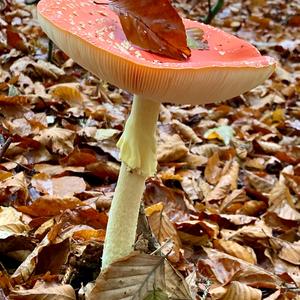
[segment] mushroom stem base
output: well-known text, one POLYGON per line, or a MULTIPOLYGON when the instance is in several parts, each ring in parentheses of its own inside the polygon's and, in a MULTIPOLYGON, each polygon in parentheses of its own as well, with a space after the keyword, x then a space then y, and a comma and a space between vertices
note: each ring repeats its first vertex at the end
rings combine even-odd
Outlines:
POLYGON ((120 148, 121 154, 122 164, 115 192, 110 210, 102 259, 102 270, 108 267, 108 265, 120 258, 128 255, 132 252, 135 240, 140 203, 145 187, 145 181, 148 176, 153 175, 156 169, 156 141, 155 137, 156 131, 156 124, 159 112, 160 104, 137 96, 135 95, 131 114, 126 124, 124 132, 118 144, 120 148))

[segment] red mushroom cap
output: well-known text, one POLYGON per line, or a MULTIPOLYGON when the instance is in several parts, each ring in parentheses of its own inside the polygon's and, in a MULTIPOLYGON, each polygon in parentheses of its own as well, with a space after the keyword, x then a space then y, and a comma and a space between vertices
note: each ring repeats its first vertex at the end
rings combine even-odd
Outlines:
MULTIPOLYGON (((248 43, 236 37, 211 26, 188 20, 184 20, 185 28, 200 27, 208 44, 208 50, 192 50, 191 57, 185 61, 178 61, 157 55, 141 49, 128 42, 124 34, 117 15, 105 4, 97 4, 92 0, 41 0, 38 5, 38 15, 42 28, 57 45, 79 64, 96 75, 121 88, 157 101, 164 102, 199 104, 224 100, 238 95, 260 84, 271 75, 275 67, 275 60, 269 57, 261 56, 257 49, 248 43)), ((101 0, 101 3, 108 3, 108 0, 101 0)))

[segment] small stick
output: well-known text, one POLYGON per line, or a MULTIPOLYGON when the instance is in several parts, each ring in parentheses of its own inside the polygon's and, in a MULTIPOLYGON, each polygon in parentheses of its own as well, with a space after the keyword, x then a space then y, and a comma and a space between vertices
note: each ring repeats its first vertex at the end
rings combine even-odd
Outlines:
POLYGON ((47 57, 47 61, 50 62, 52 61, 53 48, 53 44, 52 40, 49 40, 48 43, 48 50, 47 57))
POLYGON ((7 150, 12 142, 12 138, 10 136, 5 142, 1 148, 0 151, 0 161, 1 161, 7 150))
POLYGON ((212 7, 211 8, 211 4, 210 0, 208 0, 209 10, 209 11, 208 15, 204 18, 203 22, 206 24, 210 24, 212 20, 221 9, 222 8, 224 4, 224 0, 218 0, 216 4, 212 7))

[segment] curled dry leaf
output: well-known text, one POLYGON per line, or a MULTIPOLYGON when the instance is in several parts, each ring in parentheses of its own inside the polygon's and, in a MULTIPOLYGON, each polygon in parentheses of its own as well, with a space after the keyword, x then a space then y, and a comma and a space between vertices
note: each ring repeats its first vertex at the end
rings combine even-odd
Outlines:
POLYGON ((9 299, 16 300, 22 299, 27 300, 45 300, 45 299, 49 300, 53 299, 66 300, 76 300, 76 295, 74 290, 72 286, 70 285, 56 284, 44 282, 37 282, 33 288, 27 290, 23 289, 17 290, 13 290, 9 295, 9 299))
POLYGON ((25 232, 29 230, 29 226, 23 221, 24 217, 22 213, 18 212, 15 208, 11 207, 0 207, 0 238, 3 238, 3 234, 7 237, 14 234, 19 234, 25 232))
POLYGON ((222 170, 220 167, 220 160, 218 152, 214 152, 212 156, 209 158, 204 172, 205 178, 210 184, 215 184, 219 181, 221 174, 222 170))
POLYGON ((198 263, 199 270, 204 276, 207 272, 211 274, 221 283, 226 284, 233 280, 238 281, 242 283, 246 283, 248 285, 252 285, 258 288, 260 287, 265 288, 279 288, 282 283, 281 279, 275 275, 258 266, 256 266, 245 261, 227 254, 208 248, 204 249, 208 256, 208 258, 204 259, 200 259, 198 263))
POLYGON ((48 175, 40 173, 33 176, 31 181, 32 185, 36 188, 36 190, 44 194, 47 194, 56 197, 73 197, 75 194, 80 193, 85 191, 86 187, 85 181, 82 178, 74 176, 65 176, 56 178, 52 178, 48 175))
POLYGON ((174 269, 170 263, 166 260, 165 261, 165 270, 166 290, 170 300, 175 299, 173 300, 180 299, 191 300, 194 298, 192 298, 190 290, 185 280, 181 274, 174 269))
POLYGON ((182 20, 176 11, 172 6, 169 0, 161 0, 154 5, 152 5, 152 0, 145 0, 137 3, 130 0, 109 0, 114 11, 116 11, 119 16, 123 30, 128 40, 134 44, 152 52, 179 60, 187 59, 191 54, 190 50, 187 46, 185 28, 182 20))
POLYGON ((179 135, 175 134, 171 136, 170 135, 166 135, 162 136, 158 143, 157 154, 157 158, 159 162, 172 162, 184 157, 188 152, 188 148, 186 147, 184 143, 181 139, 179 135))
POLYGON ((250 172, 246 171, 246 175, 248 180, 255 190, 256 190, 261 193, 267 193, 271 191, 274 186, 275 182, 275 178, 270 176, 262 177, 250 172))
POLYGON ((105 230, 101 229, 98 230, 94 229, 90 228, 92 229, 85 229, 79 230, 75 232, 74 233, 72 237, 76 240, 81 240, 86 241, 95 240, 99 241, 104 242, 105 234, 105 230))
POLYGON ((71 106, 80 106, 83 104, 84 96, 79 90, 79 84, 75 83, 61 83, 63 84, 58 84, 51 86, 50 91, 49 89, 50 94, 66 102, 71 106))
POLYGON ((196 134, 192 128, 184 124, 177 120, 173 120, 172 122, 172 126, 178 133, 184 139, 185 139, 190 142, 195 143, 201 143, 202 141, 196 134))
POLYGON ((275 251, 278 251, 278 256, 282 259, 286 261, 295 265, 300 265, 300 243, 299 241, 291 243, 292 242, 285 241, 278 238, 270 238, 270 243, 275 251))
POLYGON ((31 205, 25 206, 18 206, 17 209, 22 212, 29 215, 35 217, 48 216, 52 216, 59 215, 63 211, 67 209, 72 209, 81 206, 86 205, 82 201, 77 198, 73 197, 68 197, 64 198, 47 195, 40 197, 34 201, 31 205))
POLYGON ((249 263, 254 264, 257 262, 256 255, 253 249, 249 247, 240 245, 240 244, 234 241, 219 239, 214 241, 214 247, 233 256, 241 259, 249 263))
POLYGON ((53 152, 55 153, 62 154, 66 155, 73 151, 74 147, 73 145, 75 137, 75 132, 71 130, 57 127, 51 127, 40 131, 39 135, 34 138, 36 140, 42 144, 43 145, 51 147, 53 152))
POLYGON ((229 192, 235 188, 236 188, 239 171, 239 165, 237 161, 233 160, 229 169, 227 173, 221 177, 218 183, 213 190, 209 193, 205 199, 207 201, 217 200, 221 200, 225 198, 228 194, 229 192))
POLYGON ((229 285, 225 287, 226 289, 226 293, 222 297, 217 299, 224 300, 242 299, 245 300, 261 300, 262 296, 262 292, 258 289, 250 287, 243 283, 241 283, 237 281, 232 281, 229 285))
POLYGON ((177 232, 175 228, 168 217, 163 211, 164 207, 162 203, 158 203, 144 209, 148 218, 149 224, 154 235, 161 245, 170 239, 173 242, 172 249, 168 256, 168 259, 173 262, 178 262, 180 258, 180 254, 181 242, 177 232))
POLYGON ((12 106, 17 105, 21 105, 19 106, 25 105, 29 103, 29 101, 28 97, 20 95, 11 96, 1 95, 0 96, 0 104, 4 106, 6 105, 10 105, 12 106))
POLYGON ((59 175, 65 172, 82 173, 84 172, 84 167, 79 167, 81 166, 76 167, 68 166, 54 165, 46 164, 40 163, 42 164, 37 164, 33 167, 36 172, 45 174, 49 176, 59 175))
POLYGON ((22 172, 16 174, 1 181, 0 182, 0 193, 1 191, 0 198, 0 203, 3 195, 7 196, 2 200, 7 200, 8 196, 6 195, 14 195, 17 197, 18 201, 22 202, 26 200, 28 197, 28 193, 27 182, 25 176, 26 175, 22 172))

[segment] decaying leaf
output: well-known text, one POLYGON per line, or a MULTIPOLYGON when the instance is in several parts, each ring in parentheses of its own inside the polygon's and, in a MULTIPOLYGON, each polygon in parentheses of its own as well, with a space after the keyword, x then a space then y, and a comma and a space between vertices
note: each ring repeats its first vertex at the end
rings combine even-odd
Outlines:
POLYGON ((162 203, 158 203, 146 208, 145 212, 148 218, 149 224, 153 233, 161 245, 166 242, 170 239, 173 243, 171 253, 169 249, 168 250, 169 253, 164 254, 168 254, 168 258, 173 262, 178 262, 180 258, 180 254, 181 242, 175 228, 169 219, 167 215, 163 212, 164 207, 162 203))
MULTIPOLYGON (((158 256, 153 256, 144 254, 132 253, 131 255, 115 262, 110 265, 104 272, 100 274, 96 280, 95 285, 91 291, 86 297, 88 300, 92 300, 101 298, 105 299, 118 300, 130 298, 138 300, 147 297, 155 288, 166 292, 166 279, 164 262, 165 258, 158 256)), ((172 296, 168 299, 181 299, 177 296, 182 294, 182 286, 180 283, 181 278, 177 275, 171 275, 170 275, 168 270, 168 277, 172 276, 172 285, 168 288, 172 296), (174 289, 174 284, 180 285, 181 289, 174 289), (177 276, 177 283, 173 282, 177 276)), ((187 291, 184 293, 188 295, 187 291)))
POLYGON ((73 145, 75 137, 75 133, 71 130, 57 127, 51 127, 40 131, 39 135, 37 136, 35 140, 36 140, 42 144, 51 147, 53 152, 55 153, 64 154, 68 154, 73 151, 74 147, 73 145))
POLYGON ((37 282, 33 288, 25 290, 27 289, 14 290, 9 294, 9 298, 12 299, 16 300, 20 299, 29 300, 56 299, 65 300, 75 300, 76 298, 75 292, 71 285, 49 284, 50 283, 41 282, 37 282))
POLYGON ((175 161, 185 156, 188 152, 188 150, 184 143, 181 139, 179 135, 175 134, 171 136, 168 135, 163 137, 162 138, 160 142, 159 140, 157 151, 157 158, 159 162, 166 162, 175 161))
POLYGON ((132 43, 152 52, 156 53, 176 59, 181 60, 187 59, 191 54, 191 52, 187 45, 185 29, 181 18, 168 0, 162 0, 153 7, 151 0, 149 0, 133 4, 131 1, 127 0, 118 1, 112 0, 110 2, 114 11, 118 13, 122 27, 127 38, 132 43), (162 14, 162 9, 165 14, 162 14))

